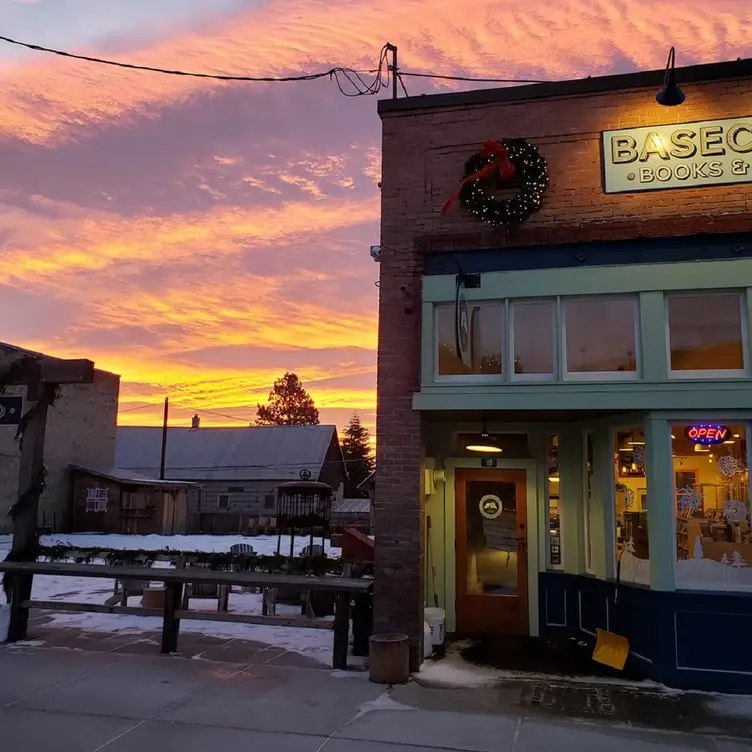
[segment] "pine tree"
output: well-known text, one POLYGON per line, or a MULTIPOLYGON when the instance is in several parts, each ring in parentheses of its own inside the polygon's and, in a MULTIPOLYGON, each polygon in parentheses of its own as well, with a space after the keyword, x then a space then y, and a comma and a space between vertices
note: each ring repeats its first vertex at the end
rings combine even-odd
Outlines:
POLYGON ((627 553, 632 554, 634 555, 635 551, 635 546, 633 538, 630 537, 627 541, 625 545, 624 551, 627 553))
POLYGON ((319 425, 319 414, 310 395, 303 387, 297 375, 289 372, 275 382, 269 396, 268 405, 258 404, 256 425, 266 426, 273 425, 319 425))
POLYGON ((358 489, 358 485, 364 481, 373 470, 373 461, 371 452, 369 431, 362 425, 358 415, 354 412, 345 430, 342 442, 342 450, 348 474, 348 479, 345 483, 345 498, 363 498, 368 496, 367 492, 362 489, 358 489))
POLYGON ((720 561, 720 564, 725 566, 729 566, 730 564, 727 554, 724 552, 720 561))
POLYGON ((736 568, 740 568, 748 565, 746 562, 737 550, 734 550, 732 557, 732 566, 736 568))

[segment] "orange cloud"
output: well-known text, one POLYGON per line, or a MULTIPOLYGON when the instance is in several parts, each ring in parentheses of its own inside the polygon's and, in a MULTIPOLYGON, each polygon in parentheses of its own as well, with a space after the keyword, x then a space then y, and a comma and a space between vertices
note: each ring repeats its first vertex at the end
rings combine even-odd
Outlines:
POLYGON ((370 199, 320 202, 287 202, 279 208, 261 207, 223 207, 210 212, 162 217, 125 217, 91 212, 85 218, 81 207, 61 205, 69 216, 44 222, 31 211, 15 209, 0 212, 0 232, 4 227, 13 232, 0 269, 0 285, 50 281, 60 285, 61 278, 74 276, 82 271, 101 271, 118 264, 135 263, 143 265, 160 264, 198 256, 231 256, 255 248, 283 243, 336 229, 377 221, 379 214, 378 201, 370 199))
MULTIPOLYGON (((127 55, 129 61, 140 64, 262 76, 317 70, 332 63, 372 67, 379 49, 387 39, 399 45, 403 69, 448 72, 463 71, 481 76, 567 78, 603 72, 626 58, 639 68, 664 66, 668 39, 679 47, 681 61, 705 61, 735 57, 752 51, 752 18, 741 9, 741 0, 715 0, 711 14, 703 0, 599 0, 481 0, 465 5, 451 0, 431 0, 429 14, 424 0, 385 3, 347 2, 311 3, 301 0, 284 0, 250 9, 209 32, 188 34, 127 55)), ((178 103, 198 93, 229 85, 244 86, 252 90, 271 85, 288 87, 318 85, 307 83, 261 84, 231 84, 137 72, 36 55, 27 63, 6 63, 0 70, 0 131, 38 144, 82 137, 81 126, 106 122, 129 123, 135 117, 158 117, 154 105, 178 103)))

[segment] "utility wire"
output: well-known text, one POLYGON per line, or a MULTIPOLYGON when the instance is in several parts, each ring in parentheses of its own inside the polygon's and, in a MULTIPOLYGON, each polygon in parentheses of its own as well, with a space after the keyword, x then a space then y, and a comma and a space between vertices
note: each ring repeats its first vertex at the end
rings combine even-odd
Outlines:
MULTIPOLYGON (((339 66, 315 73, 279 77, 269 76, 251 76, 239 74, 217 74, 165 68, 114 60, 79 54, 35 44, 0 35, 0 41, 27 49, 51 54, 66 58, 131 70, 195 78, 234 82, 292 82, 311 81, 329 77, 335 81, 342 94, 349 97, 377 94, 390 83, 390 67, 385 64, 389 50, 387 44, 382 47, 377 68, 361 71, 352 68, 339 66), (375 80, 368 82, 361 76, 375 74, 375 80), (345 90, 342 79, 353 87, 353 91, 345 90)), ((394 72, 406 96, 408 92, 401 77, 410 77, 440 80, 473 82, 477 83, 534 84, 551 82, 540 79, 498 78, 447 75, 434 73, 407 72, 400 69, 394 72)))
POLYGON ((290 82, 311 81, 329 77, 335 81, 342 94, 350 97, 377 94, 381 89, 389 84, 389 71, 385 63, 388 50, 386 45, 382 48, 377 68, 366 73, 375 73, 375 79, 370 82, 365 81, 361 74, 366 72, 339 66, 320 72, 293 76, 252 76, 237 74, 217 74, 159 67, 125 62, 74 53, 58 49, 35 44, 0 35, 0 41, 27 49, 51 54, 70 59, 131 70, 156 73, 167 75, 235 82, 290 82), (340 76, 353 87, 354 92, 347 91, 340 76))
POLYGON ((531 84, 552 83, 552 80, 511 78, 490 78, 466 76, 458 76, 428 73, 406 72, 400 69, 399 76, 414 77, 443 80, 464 81, 482 83, 524 83, 531 84))

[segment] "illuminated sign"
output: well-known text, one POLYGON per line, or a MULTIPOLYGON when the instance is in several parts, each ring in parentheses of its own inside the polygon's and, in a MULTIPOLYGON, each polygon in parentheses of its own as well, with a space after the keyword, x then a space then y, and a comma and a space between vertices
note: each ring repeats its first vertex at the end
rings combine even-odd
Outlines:
POLYGON ((737 118, 606 131, 602 133, 603 184, 605 193, 635 192, 653 190, 752 182, 752 116, 737 118))
POLYGON ((685 437, 696 444, 709 445, 713 445, 720 444, 727 440, 731 437, 731 433, 728 427, 721 425, 714 425, 701 424, 688 426, 685 430, 685 437))

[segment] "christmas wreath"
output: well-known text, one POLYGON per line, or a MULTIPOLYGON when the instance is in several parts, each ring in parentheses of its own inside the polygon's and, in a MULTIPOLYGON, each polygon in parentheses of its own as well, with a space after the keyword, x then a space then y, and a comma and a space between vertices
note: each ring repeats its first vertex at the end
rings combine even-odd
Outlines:
POLYGON ((445 203, 442 212, 447 213, 457 200, 474 215, 496 227, 508 227, 520 224, 540 209, 542 198, 549 181, 546 161, 535 146, 522 139, 503 139, 499 141, 486 141, 481 149, 466 162, 464 179, 457 190, 445 203), (520 177, 521 185, 517 194, 509 199, 496 198, 493 193, 497 185, 516 176, 520 177))

